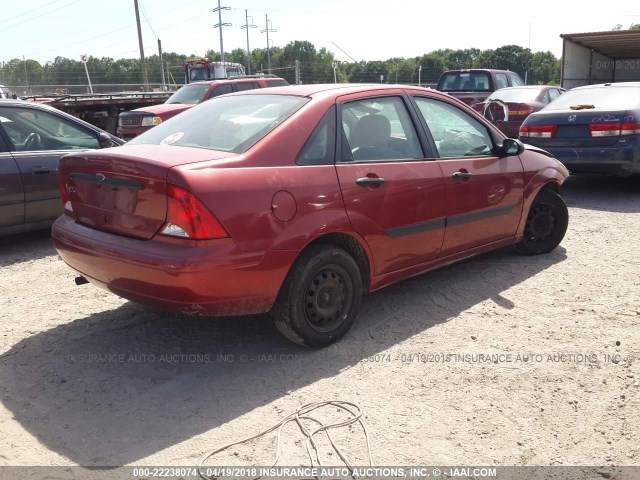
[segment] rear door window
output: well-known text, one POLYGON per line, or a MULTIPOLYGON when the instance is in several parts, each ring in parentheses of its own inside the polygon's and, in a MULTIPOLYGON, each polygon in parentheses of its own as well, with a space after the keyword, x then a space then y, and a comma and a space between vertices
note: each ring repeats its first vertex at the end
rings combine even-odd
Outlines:
POLYGON ((297 165, 331 165, 334 163, 335 151, 336 125, 336 114, 335 107, 331 107, 326 113, 305 144, 296 161, 297 165))
POLYGON ((496 89, 498 89, 505 88, 509 86, 507 77, 506 75, 501 73, 497 73, 496 76, 496 89))
POLYGON ((510 72, 509 77, 510 77, 512 86, 522 86, 525 84, 524 83, 517 74, 511 73, 510 72))
POLYGON ((342 153, 342 161, 400 160, 407 159, 420 159, 424 157, 415 128, 402 98, 398 97, 378 97, 349 102, 342 106, 342 124, 344 135, 348 146, 342 153))

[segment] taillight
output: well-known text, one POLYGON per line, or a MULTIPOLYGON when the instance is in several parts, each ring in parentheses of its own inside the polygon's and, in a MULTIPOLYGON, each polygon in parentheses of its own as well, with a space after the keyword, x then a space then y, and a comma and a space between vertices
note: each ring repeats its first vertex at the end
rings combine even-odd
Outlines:
POLYGON ((599 123, 589 124, 589 129, 592 137, 610 137, 624 135, 629 135, 640 134, 640 123, 621 123, 599 123))
POLYGON ((623 135, 629 135, 640 134, 640 123, 622 123, 621 127, 621 131, 620 134, 623 135))
POLYGON ((167 220, 161 232, 164 235, 194 239, 211 239, 229 237, 224 228, 202 202, 192 193, 180 187, 173 185, 168 185, 167 190, 167 220))
POLYGON ((530 115, 534 111, 534 107, 524 104, 516 104, 511 106, 510 105, 509 116, 510 118, 514 117, 521 118, 525 118, 530 115))
POLYGON ((553 138, 557 132, 558 126, 554 125, 524 125, 520 127, 519 135, 520 137, 537 138, 553 138))
POLYGON ((589 125, 591 137, 604 137, 619 136, 621 129, 621 123, 593 123, 589 125))
POLYGON ((60 193, 61 191, 62 202, 66 211, 72 212, 73 210, 71 202, 71 196, 70 194, 73 188, 72 186, 65 181, 62 175, 59 175, 58 178, 60 193))

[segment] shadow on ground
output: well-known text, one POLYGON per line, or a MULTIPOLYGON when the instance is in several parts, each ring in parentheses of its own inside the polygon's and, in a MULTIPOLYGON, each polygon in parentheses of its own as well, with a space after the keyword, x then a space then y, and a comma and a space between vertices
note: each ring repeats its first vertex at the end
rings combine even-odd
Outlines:
POLYGON ((39 259, 51 255, 57 255, 50 236, 50 229, 47 229, 29 233, 0 237, 0 267, 22 262, 39 259))
MULTIPOLYGON (((501 296, 501 292, 565 259, 565 249, 559 248, 550 254, 532 257, 518 256, 505 249, 400 283, 366 297, 359 319, 350 333, 337 344, 320 351, 301 349, 280 338, 266 315, 215 319, 183 317, 154 312, 130 303, 116 309, 77 319, 53 329, 25 338, 0 357, 0 392, 2 401, 18 422, 48 448, 82 465, 120 465, 134 462, 236 418, 323 378, 336 376, 342 370, 436 325, 454 318, 461 312, 484 300, 493 299, 505 309, 515 307, 501 296)), ((329 400, 313 398, 308 401, 329 400)))
POLYGON ((584 209, 626 213, 640 213, 640 176, 635 176, 623 178, 609 176, 583 175, 581 176, 569 176, 563 187, 563 194, 569 207, 584 209))

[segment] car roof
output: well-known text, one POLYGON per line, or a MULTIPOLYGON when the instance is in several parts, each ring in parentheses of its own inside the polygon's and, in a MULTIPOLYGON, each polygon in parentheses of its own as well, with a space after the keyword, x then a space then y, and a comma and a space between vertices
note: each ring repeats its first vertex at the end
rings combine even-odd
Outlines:
POLYGON ((504 73, 516 73, 516 72, 508 70, 490 69, 453 69, 443 72, 443 74, 463 72, 483 72, 504 73))
POLYGON ((606 83, 589 85, 576 87, 571 90, 577 90, 597 88, 607 87, 608 88, 617 87, 615 88, 622 87, 631 87, 640 88, 640 82, 636 81, 637 82, 624 82, 606 83))
POLYGON ((275 76, 263 76, 257 75, 255 76, 251 75, 249 76, 244 76, 206 80, 191 82, 184 86, 191 85, 211 85, 215 83, 238 82, 249 82, 259 80, 284 80, 283 78, 275 76))
POLYGON ((562 88, 554 85, 521 85, 523 86, 504 87, 498 90, 507 90, 526 89, 533 89, 554 88, 562 88))
POLYGON ((249 95, 267 95, 271 94, 303 96, 308 97, 320 95, 325 93, 334 94, 337 96, 365 91, 369 91, 373 92, 394 89, 424 90, 447 98, 451 98, 449 95, 427 88, 408 85, 392 84, 346 84, 320 84, 298 85, 292 85, 276 87, 270 87, 268 90, 262 89, 251 90, 229 94, 230 95, 248 94, 249 95))

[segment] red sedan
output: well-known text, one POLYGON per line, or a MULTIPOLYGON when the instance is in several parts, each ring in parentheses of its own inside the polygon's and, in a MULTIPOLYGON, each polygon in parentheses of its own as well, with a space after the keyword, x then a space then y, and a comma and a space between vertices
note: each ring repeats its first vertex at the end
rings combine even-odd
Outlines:
POLYGON ((540 110, 564 93, 564 89, 554 86, 538 85, 534 86, 523 86, 498 89, 486 98, 484 102, 473 104, 472 108, 486 117, 508 136, 512 138, 518 138, 520 126, 529 115, 540 110))
POLYGON ((61 258, 87 280, 125 298, 154 307, 195 315, 233 315, 271 312, 278 330, 292 341, 314 348, 328 345, 346 333, 357 315, 363 294, 455 261, 511 244, 525 254, 547 253, 561 242, 568 224, 568 210, 558 191, 569 172, 548 153, 506 137, 462 102, 434 90, 402 86, 342 85, 311 85, 282 87, 227 95, 204 103, 152 129, 120 148, 67 155, 59 165, 65 212, 53 226, 53 238, 61 258))

